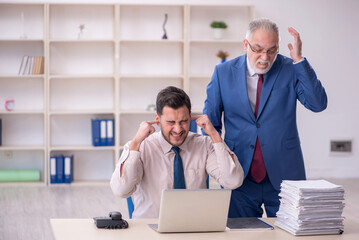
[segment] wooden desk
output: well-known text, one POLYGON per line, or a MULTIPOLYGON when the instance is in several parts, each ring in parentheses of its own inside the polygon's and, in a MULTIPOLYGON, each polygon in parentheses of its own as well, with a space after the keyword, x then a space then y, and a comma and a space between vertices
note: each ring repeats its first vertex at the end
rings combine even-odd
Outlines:
MULTIPOLYGON (((93 219, 51 219, 50 221, 54 235, 56 240, 77 240, 81 239, 92 240, 90 239, 113 240, 127 239, 134 240, 138 239, 141 240, 154 240, 179 240, 183 239, 198 240, 209 240, 213 239, 217 240, 260 239, 267 239, 304 240, 355 240, 359 239, 359 223, 351 220, 344 220, 344 233, 340 235, 303 236, 294 236, 287 232, 277 227, 273 230, 259 230, 214 232, 212 233, 179 233, 161 234, 156 232, 146 225, 149 223, 157 223, 157 219, 137 219, 128 220, 129 225, 129 229, 118 229, 114 230, 102 229, 97 229, 94 223, 93 219)), ((274 226, 275 218, 264 218, 265 221, 274 226)))

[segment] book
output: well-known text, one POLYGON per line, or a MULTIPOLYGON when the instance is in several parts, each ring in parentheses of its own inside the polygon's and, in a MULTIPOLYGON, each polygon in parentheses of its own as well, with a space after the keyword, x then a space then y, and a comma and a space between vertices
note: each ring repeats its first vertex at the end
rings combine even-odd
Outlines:
POLYGON ((24 75, 24 72, 27 64, 28 58, 27 54, 26 56, 25 54, 22 59, 21 66, 20 64, 19 73, 17 74, 21 75, 24 75))
POLYGON ((40 74, 41 61, 41 57, 40 56, 36 56, 36 65, 35 69, 34 74, 40 74))
POLYGON ((21 75, 27 75, 31 59, 30 60, 30 56, 27 56, 26 59, 26 61, 22 72, 21 75))
POLYGON ((114 146, 114 119, 92 119, 92 142, 93 146, 114 146))
POLYGON ((39 74, 44 74, 44 57, 42 56, 40 60, 40 70, 39 74))
POLYGON ((33 56, 29 56, 28 67, 26 74, 28 75, 32 74, 33 65, 34 63, 34 57, 33 56))
POLYGON ((101 146, 100 143, 100 120, 96 119, 92 119, 91 122, 92 120, 92 142, 93 146, 101 146))
POLYGON ((50 183, 57 183, 56 168, 56 157, 52 156, 50 158, 50 183))
POLYGON ((227 226, 231 231, 234 230, 272 230, 275 228, 274 227, 262 220, 255 217, 250 217, 248 218, 228 218, 227 222, 227 226))
POLYGON ((38 74, 43 74, 43 69, 44 65, 43 67, 44 62, 43 61, 44 57, 42 56, 37 56, 36 59, 37 59, 36 62, 36 67, 35 74, 40 75, 38 74))
POLYGON ((198 132, 198 128, 195 120, 191 120, 190 123, 190 131, 196 133, 198 132))
POLYGON ((73 156, 64 156, 64 183, 71 183, 73 179, 73 156))
POLYGON ((107 120, 103 119, 101 119, 100 122, 100 146, 107 146, 107 120))
POLYGON ((114 146, 114 126, 113 128, 114 123, 114 119, 108 119, 107 122, 107 146, 114 146))
POLYGON ((63 183, 64 181, 64 157, 62 156, 57 156, 56 159, 56 173, 57 183, 63 183))
POLYGON ((32 70, 31 74, 37 74, 37 70, 38 58, 39 57, 35 56, 33 58, 33 66, 31 72, 32 70))

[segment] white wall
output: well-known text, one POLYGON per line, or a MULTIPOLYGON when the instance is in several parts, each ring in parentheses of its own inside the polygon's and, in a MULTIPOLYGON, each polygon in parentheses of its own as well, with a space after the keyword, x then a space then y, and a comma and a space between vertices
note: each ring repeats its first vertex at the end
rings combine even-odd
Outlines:
MULTIPOLYGON (((56 2, 130 3, 155 3, 174 4, 178 3, 205 4, 243 4, 256 5, 255 17, 268 17, 277 23, 280 29, 281 40, 280 47, 280 53, 289 56, 287 44, 293 40, 287 31, 287 27, 291 26, 298 30, 303 42, 303 54, 309 61, 316 71, 318 77, 322 82, 327 92, 328 98, 328 107, 323 113, 313 113, 298 105, 298 123, 308 178, 349 177, 359 177, 359 144, 358 140, 359 134, 359 111, 355 104, 355 100, 359 102, 355 97, 359 89, 359 78, 355 71, 359 68, 359 33, 358 29, 359 17, 359 1, 353 0, 261 0, 254 1, 246 0, 150 0, 108 0, 102 1, 88 0, 76 1, 72 0, 54 1, 20 1, 14 0, 10 2, 56 2), (330 139, 351 139, 353 142, 351 154, 334 155, 330 153, 329 148, 330 139)), ((9 1, 0 0, 0 2, 9 2, 9 1)))
POLYGON ((292 42, 292 38, 287 32, 286 27, 291 26, 299 30, 303 43, 303 54, 309 61, 316 71, 318 77, 324 86, 328 96, 328 108, 322 113, 313 113, 298 105, 298 123, 307 173, 308 178, 333 177, 359 177, 359 158, 358 145, 359 129, 358 125, 359 119, 359 112, 355 102, 355 97, 359 87, 359 79, 354 71, 359 68, 359 34, 357 30, 359 21, 359 1, 351 0, 320 0, 312 1, 308 0, 296 1, 292 0, 288 1, 272 0, 270 1, 256 1, 256 17, 269 17, 278 23, 281 33, 281 39, 280 50, 282 54, 289 56, 287 43, 292 42), (332 155, 329 148, 331 139, 351 139, 353 143, 353 153, 332 155))

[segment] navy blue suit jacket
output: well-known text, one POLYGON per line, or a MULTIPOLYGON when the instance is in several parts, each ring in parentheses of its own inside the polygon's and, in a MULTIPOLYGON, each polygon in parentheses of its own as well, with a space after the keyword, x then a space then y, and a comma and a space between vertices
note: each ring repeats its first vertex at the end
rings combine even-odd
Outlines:
POLYGON ((262 89, 257 120, 249 103, 246 79, 246 54, 232 60, 216 66, 211 80, 207 88, 207 97, 203 112, 208 115, 217 131, 221 132, 222 126, 222 112, 224 119, 225 134, 224 140, 229 147, 237 156, 243 168, 245 176, 249 173, 257 136, 259 139, 268 176, 275 189, 279 190, 282 180, 302 180, 306 178, 302 152, 296 123, 297 99, 307 108, 314 112, 319 112, 325 109, 327 105, 327 95, 321 83, 318 79, 313 69, 306 59, 299 63, 293 65, 293 60, 282 55, 278 54, 273 66, 265 76, 262 89))

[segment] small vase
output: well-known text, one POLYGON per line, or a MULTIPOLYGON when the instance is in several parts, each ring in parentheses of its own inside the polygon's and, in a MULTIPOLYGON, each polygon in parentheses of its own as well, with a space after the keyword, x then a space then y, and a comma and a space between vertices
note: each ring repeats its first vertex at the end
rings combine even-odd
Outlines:
POLYGON ((214 33, 214 38, 217 39, 221 39, 223 36, 223 29, 221 28, 215 28, 213 29, 214 33))

